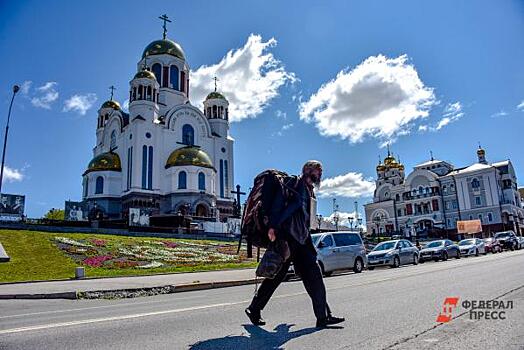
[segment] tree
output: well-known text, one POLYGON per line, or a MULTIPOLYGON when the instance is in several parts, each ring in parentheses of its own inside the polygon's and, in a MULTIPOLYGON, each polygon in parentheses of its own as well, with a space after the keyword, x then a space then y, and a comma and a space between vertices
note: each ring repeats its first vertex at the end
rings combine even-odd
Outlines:
POLYGON ((63 209, 59 209, 51 208, 44 216, 44 218, 52 220, 64 220, 65 218, 65 212, 63 209))

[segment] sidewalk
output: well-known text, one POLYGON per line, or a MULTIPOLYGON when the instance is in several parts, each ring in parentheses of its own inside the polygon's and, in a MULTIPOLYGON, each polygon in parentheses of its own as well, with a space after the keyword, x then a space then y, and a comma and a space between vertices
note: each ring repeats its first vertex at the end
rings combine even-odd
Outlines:
POLYGON ((145 276, 85 279, 77 280, 53 281, 6 284, 0 284, 0 299, 70 299, 116 297, 129 297, 162 294, 242 285, 255 283, 255 269, 229 270, 171 274, 145 276))

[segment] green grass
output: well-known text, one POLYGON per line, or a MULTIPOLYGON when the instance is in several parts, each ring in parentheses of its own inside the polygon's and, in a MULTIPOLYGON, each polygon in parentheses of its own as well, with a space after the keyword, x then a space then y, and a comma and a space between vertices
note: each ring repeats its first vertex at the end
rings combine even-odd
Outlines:
MULTIPOLYGON (((52 239, 58 236, 79 239, 93 238, 114 241, 130 242, 144 240, 181 241, 176 239, 171 239, 144 237, 132 237, 108 235, 74 233, 70 234, 12 230, 0 230, 0 241, 11 258, 10 262, 0 264, 0 282, 16 282, 42 280, 65 279, 74 278, 74 268, 82 265, 76 262, 54 244, 52 239)), ((257 266, 255 261, 245 261, 236 263, 214 263, 185 266, 167 266, 151 269, 121 268, 96 268, 85 266, 87 277, 98 277, 144 275, 149 275, 163 273, 173 273, 230 269, 257 266)), ((192 242, 203 244, 212 242, 203 240, 191 241, 192 242)), ((227 244, 235 244, 234 242, 222 243, 227 244)))

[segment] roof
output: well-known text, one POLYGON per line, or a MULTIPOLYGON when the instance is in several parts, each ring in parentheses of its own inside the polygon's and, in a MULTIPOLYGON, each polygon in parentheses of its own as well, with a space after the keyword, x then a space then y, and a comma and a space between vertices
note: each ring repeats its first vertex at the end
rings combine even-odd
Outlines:
POLYGON ((492 166, 487 164, 476 163, 472 165, 462 169, 459 169, 452 172, 455 174, 461 174, 465 173, 478 171, 481 170, 488 169, 492 168, 492 166))
POLYGON ((442 163, 445 161, 437 160, 431 160, 417 165, 414 167, 420 167, 433 165, 442 163))
POLYGON ((180 59, 185 60, 185 55, 180 45, 172 40, 166 39, 157 40, 150 43, 144 50, 142 57, 144 58, 148 56, 155 55, 167 54, 176 57, 180 59))
POLYGON ((84 175, 90 172, 99 171, 116 171, 120 172, 122 170, 121 166, 121 162, 119 157, 117 153, 111 152, 106 152, 94 157, 89 163, 87 169, 84 173, 84 175))
POLYGON ((173 151, 168 158, 165 167, 166 169, 171 167, 178 166, 195 166, 208 168, 215 169, 211 160, 208 154, 198 147, 194 146, 184 146, 186 147, 179 148, 173 151))

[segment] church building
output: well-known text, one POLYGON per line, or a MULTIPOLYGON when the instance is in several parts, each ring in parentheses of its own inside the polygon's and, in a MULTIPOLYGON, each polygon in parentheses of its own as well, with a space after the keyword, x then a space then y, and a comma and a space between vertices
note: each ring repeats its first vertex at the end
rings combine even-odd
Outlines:
POLYGON ((94 208, 106 219, 126 219, 130 208, 144 209, 153 214, 182 214, 204 219, 214 218, 223 220, 233 215, 235 202, 231 193, 234 184, 233 139, 229 133, 229 102, 217 89, 215 79, 215 90, 210 92, 203 103, 204 111, 190 104, 190 68, 182 47, 177 43, 167 38, 164 21, 164 34, 162 40, 156 40, 147 45, 137 65, 137 71, 129 83, 129 113, 124 112, 117 101, 111 99, 103 103, 98 111, 98 119, 96 131, 96 144, 93 150, 93 157, 83 175, 83 200, 92 212, 94 208))

